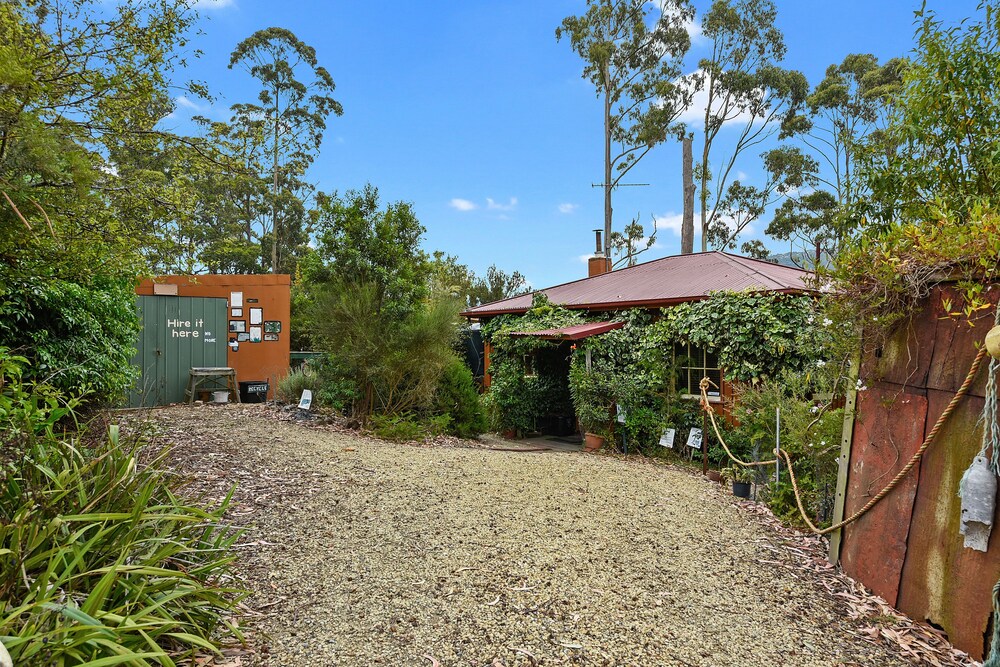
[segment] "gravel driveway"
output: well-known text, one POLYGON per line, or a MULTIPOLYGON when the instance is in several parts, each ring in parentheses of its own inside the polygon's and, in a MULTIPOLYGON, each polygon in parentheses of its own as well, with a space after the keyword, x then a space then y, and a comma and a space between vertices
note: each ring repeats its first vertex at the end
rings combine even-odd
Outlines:
POLYGON ((258 611, 249 620, 266 634, 264 653, 242 658, 244 664, 303 666, 378 665, 408 666, 621 665, 777 666, 782 665, 908 665, 883 645, 860 638, 827 590, 806 571, 788 566, 791 557, 778 536, 711 481, 666 466, 577 453, 521 453, 471 448, 400 445, 274 420, 246 405, 159 410, 160 433, 197 460, 203 483, 241 481, 233 520, 252 527, 242 541, 242 564, 250 585, 259 592, 247 604, 258 611))

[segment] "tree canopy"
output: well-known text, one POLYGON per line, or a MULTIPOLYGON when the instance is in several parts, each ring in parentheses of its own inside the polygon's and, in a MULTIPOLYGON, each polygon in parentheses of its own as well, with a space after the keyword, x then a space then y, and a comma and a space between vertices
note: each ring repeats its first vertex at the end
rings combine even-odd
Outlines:
POLYGON ((660 0, 657 4, 644 0, 589 0, 584 15, 567 17, 556 31, 557 40, 567 36, 573 49, 584 61, 583 77, 591 81, 603 103, 604 149, 604 254, 610 258, 614 239, 612 194, 638 162, 656 146, 682 130, 676 121, 688 104, 688 91, 677 83, 683 58, 690 46, 687 24, 694 15, 688 0, 660 0))

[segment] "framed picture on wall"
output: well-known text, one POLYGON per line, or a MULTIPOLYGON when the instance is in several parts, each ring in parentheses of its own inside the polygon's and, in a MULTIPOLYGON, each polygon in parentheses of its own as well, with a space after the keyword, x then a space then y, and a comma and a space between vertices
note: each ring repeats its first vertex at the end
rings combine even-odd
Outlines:
POLYGON ((281 333, 281 321, 270 320, 264 322, 264 333, 281 333))
POLYGON ((259 326, 251 326, 249 332, 250 339, 249 342, 256 343, 261 342, 262 338, 262 328, 259 326))
POLYGON ((239 333, 237 336, 237 341, 240 342, 247 342, 251 339, 249 333, 239 333))
POLYGON ((243 309, 241 308, 232 308, 231 311, 231 317, 236 318, 242 318, 243 316, 243 309))
POLYGON ((229 320, 229 333, 241 333, 247 331, 246 326, 246 320, 229 320))
POLYGON ((262 313, 262 308, 251 307, 249 310, 249 321, 250 325, 258 325, 262 324, 263 320, 262 313))
POLYGON ((264 341, 279 341, 279 334, 277 333, 269 332, 265 331, 263 338, 264 341))

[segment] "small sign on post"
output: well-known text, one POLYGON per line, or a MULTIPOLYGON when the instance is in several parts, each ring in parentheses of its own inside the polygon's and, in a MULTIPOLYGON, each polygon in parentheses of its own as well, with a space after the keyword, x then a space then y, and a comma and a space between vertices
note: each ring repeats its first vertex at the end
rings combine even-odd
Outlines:
POLYGON ((312 392, 308 389, 304 389, 302 393, 298 407, 301 410, 310 410, 312 399, 312 392))
POLYGON ((701 449, 703 436, 702 430, 699 428, 691 428, 687 441, 687 446, 696 449, 701 449))
POLYGON ((672 428, 666 429, 659 439, 659 445, 665 447, 670 448, 674 448, 674 442, 676 430, 672 428))

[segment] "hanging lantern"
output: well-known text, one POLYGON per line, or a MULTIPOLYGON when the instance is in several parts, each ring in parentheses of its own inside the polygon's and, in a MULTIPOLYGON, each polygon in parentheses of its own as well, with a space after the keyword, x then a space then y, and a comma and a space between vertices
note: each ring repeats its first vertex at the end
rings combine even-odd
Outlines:
POLYGON ((961 518, 960 533, 965 536, 965 547, 984 552, 987 551, 993 521, 997 488, 997 479, 986 456, 976 456, 972 464, 963 476, 959 488, 959 493, 961 500, 961 518))
POLYGON ((988 353, 995 359, 1000 359, 1000 326, 995 326, 986 334, 985 342, 988 353))

